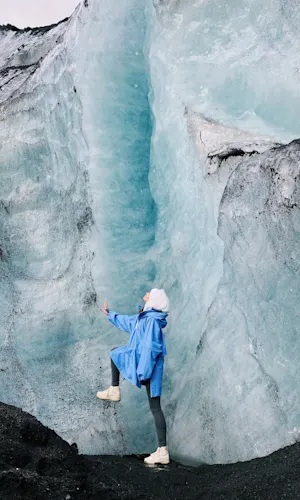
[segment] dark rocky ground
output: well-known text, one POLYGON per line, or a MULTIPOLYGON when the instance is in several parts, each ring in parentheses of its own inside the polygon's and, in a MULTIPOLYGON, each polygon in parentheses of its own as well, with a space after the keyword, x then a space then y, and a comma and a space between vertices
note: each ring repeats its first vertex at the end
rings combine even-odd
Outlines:
POLYGON ((60 500, 141 499, 192 499, 219 500, 223 499, 248 500, 263 499, 267 500, 300 499, 300 443, 278 451, 265 458, 229 465, 202 466, 197 468, 185 467, 173 462, 169 466, 153 467, 145 467, 141 456, 124 457, 104 456, 88 456, 78 455, 76 445, 70 446, 52 431, 45 427, 34 418, 17 408, 0 403, 0 500, 26 499, 30 500, 51 499, 60 500))

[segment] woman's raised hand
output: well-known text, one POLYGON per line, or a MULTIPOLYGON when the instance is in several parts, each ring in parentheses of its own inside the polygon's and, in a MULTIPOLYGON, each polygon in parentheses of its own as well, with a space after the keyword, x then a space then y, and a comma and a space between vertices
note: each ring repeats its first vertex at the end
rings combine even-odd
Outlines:
POLYGON ((104 302, 104 308, 100 308, 100 311, 107 315, 108 315, 108 303, 106 302, 104 302))

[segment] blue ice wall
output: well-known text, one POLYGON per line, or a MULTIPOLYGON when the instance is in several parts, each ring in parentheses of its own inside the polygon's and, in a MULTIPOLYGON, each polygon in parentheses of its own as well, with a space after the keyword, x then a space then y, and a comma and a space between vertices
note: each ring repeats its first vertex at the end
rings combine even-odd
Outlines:
POLYGON ((0 29, 0 248, 0 307, 2 320, 0 330, 0 399, 24 407, 86 453, 128 453, 152 451, 156 439, 145 393, 122 381, 122 405, 97 402, 95 392, 110 382, 109 349, 127 342, 126 334, 116 331, 96 307, 107 299, 111 308, 133 314, 150 286, 164 286, 172 301, 166 337, 167 351, 163 404, 167 418, 171 456, 190 462, 229 462, 264 455, 297 439, 300 415, 298 341, 299 265, 299 141, 284 145, 299 135, 298 73, 300 40, 297 26, 300 10, 293 2, 232 1, 121 0, 117 8, 106 0, 84 0, 68 21, 50 28, 21 31, 0 29))

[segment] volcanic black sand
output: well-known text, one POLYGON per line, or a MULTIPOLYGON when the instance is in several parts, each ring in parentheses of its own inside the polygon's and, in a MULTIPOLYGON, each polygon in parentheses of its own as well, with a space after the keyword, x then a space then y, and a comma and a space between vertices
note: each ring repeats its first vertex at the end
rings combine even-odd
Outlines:
POLYGON ((300 499, 300 443, 278 451, 267 457, 246 462, 229 465, 204 466, 196 468, 182 466, 174 461, 169 466, 151 467, 144 466, 142 456, 121 457, 109 456, 90 456, 78 455, 76 444, 71 446, 64 441, 53 431, 45 427, 33 417, 17 408, 0 403, 0 499, 26 499, 30 500, 51 499, 59 500, 86 499, 92 500, 109 499, 208 499, 212 500, 225 499, 267 499, 271 500, 300 499))

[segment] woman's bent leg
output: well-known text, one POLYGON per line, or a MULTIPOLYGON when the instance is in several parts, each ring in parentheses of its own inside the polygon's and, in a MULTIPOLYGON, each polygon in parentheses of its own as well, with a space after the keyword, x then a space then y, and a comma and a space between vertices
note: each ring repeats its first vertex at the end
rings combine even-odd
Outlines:
POLYGON ((121 400, 120 389, 119 385, 120 373, 118 369, 114 363, 111 358, 111 363, 112 381, 111 386, 107 389, 103 391, 98 391, 96 395, 99 399, 104 400, 113 401, 117 402, 121 400))
MULTIPOLYGON (((120 377, 120 373, 118 369, 114 363, 112 359, 111 360, 111 371, 112 379, 111 386, 117 387, 118 386, 119 386, 120 377)), ((116 349, 115 347, 113 350, 116 349)))
POLYGON ((157 434, 158 439, 159 447, 166 447, 166 423, 164 415, 162 411, 160 401, 160 397, 151 398, 150 381, 147 381, 146 387, 150 408, 153 415, 157 434))

